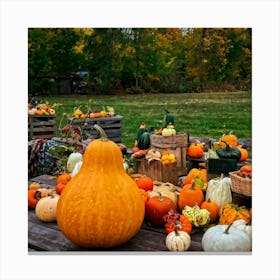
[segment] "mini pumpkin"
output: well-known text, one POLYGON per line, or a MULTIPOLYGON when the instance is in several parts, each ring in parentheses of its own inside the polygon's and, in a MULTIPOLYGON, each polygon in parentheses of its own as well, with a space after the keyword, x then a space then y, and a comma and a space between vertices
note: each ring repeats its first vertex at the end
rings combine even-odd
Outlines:
POLYGON ((56 220, 56 214, 57 204, 59 199, 59 195, 50 195, 52 196, 47 196, 39 200, 35 208, 35 212, 38 219, 44 222, 55 222, 56 220))
POLYGON ((28 209, 35 209, 36 205, 38 202, 40 198, 38 195, 38 193, 36 189, 30 189, 32 190, 28 190, 28 209))
POLYGON ((225 134, 221 137, 221 141, 224 142, 228 143, 231 147, 237 147, 238 143, 238 137, 235 135, 234 135, 232 131, 227 134, 225 134))
POLYGON ((187 153, 189 157, 194 158, 201 158, 203 156, 204 152, 204 148, 203 144, 202 144, 198 141, 197 140, 195 141, 189 145, 188 150, 187 148, 187 153))
POLYGON ((151 177, 144 175, 142 175, 142 176, 136 179, 136 183, 138 187, 145 190, 145 191, 152 190, 153 188, 153 179, 151 177))
POLYGON ((202 203, 200 208, 203 209, 207 209, 209 211, 210 215, 210 222, 213 223, 216 221, 219 213, 219 207, 215 201, 211 201, 209 198, 208 200, 206 200, 202 203))
POLYGON ((169 251, 187 251, 189 248, 191 244, 191 239, 190 235, 186 232, 185 231, 181 231, 175 228, 175 230, 169 233, 166 237, 166 245, 169 251))

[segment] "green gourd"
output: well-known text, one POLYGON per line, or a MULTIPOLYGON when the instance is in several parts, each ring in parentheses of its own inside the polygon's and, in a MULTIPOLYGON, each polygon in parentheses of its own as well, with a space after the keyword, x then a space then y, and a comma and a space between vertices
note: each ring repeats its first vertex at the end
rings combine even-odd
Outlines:
POLYGON ((136 139, 138 143, 140 138, 140 137, 144 132, 148 132, 148 128, 147 130, 146 125, 143 121, 137 131, 137 134, 136 139))
POLYGON ((148 132, 144 132, 144 134, 143 132, 139 138, 138 143, 138 147, 140 150, 144 150, 149 149, 150 145, 150 133, 148 132))
POLYGON ((166 109, 164 109, 166 113, 165 120, 165 127, 167 127, 169 125, 174 125, 174 115, 171 113, 165 108, 166 109))
POLYGON ((228 159, 235 159, 239 160, 241 156, 241 153, 239 149, 237 148, 230 147, 230 146, 227 142, 223 141, 221 142, 223 142, 227 145, 223 148, 217 149, 216 152, 219 157, 219 158, 228 159))

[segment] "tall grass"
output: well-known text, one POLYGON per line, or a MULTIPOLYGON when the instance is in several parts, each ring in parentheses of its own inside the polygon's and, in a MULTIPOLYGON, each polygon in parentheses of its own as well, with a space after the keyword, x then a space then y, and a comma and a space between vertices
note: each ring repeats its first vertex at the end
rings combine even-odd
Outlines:
POLYGON ((92 95, 88 96, 80 95, 55 96, 39 97, 44 101, 51 103, 61 103, 62 105, 57 108, 57 134, 60 135, 59 124, 63 126, 66 122, 66 118, 63 114, 72 115, 74 108, 78 106, 85 111, 90 100, 90 106, 92 110, 97 109, 101 110, 103 107, 110 106, 114 107, 116 114, 123 116, 122 139, 122 143, 131 148, 135 139, 136 132, 141 122, 144 121, 148 127, 160 128, 164 123, 164 119, 165 115, 164 108, 167 108, 175 117, 175 127, 177 132, 187 132, 190 136, 197 137, 204 137, 219 138, 223 134, 232 131, 240 138, 252 139, 252 97, 250 92, 219 92, 217 93, 203 93, 165 94, 146 94, 111 96, 92 95))

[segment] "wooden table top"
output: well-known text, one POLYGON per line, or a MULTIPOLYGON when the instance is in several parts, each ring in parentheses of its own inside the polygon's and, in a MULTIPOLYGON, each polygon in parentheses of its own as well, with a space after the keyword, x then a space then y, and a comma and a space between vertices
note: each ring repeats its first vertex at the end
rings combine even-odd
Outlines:
MULTIPOLYGON (((145 221, 143 223, 138 233, 131 239, 127 242, 117 247, 106 249, 93 249, 83 248, 73 243, 64 236, 55 222, 48 223, 42 222, 36 217, 34 210, 28 210, 28 251, 33 253, 37 251, 60 252, 69 252, 73 251, 76 252, 80 251, 87 252, 155 252, 169 251, 168 250, 165 244, 165 239, 167 235, 163 227, 156 227, 152 226, 145 221)), ((191 235, 191 245, 189 249, 186 253, 194 251, 203 251, 201 241, 203 235, 203 231, 197 231, 191 235)), ((43 175, 30 180, 39 183, 44 187, 49 188, 54 188, 56 181, 55 177, 47 175, 43 175)))

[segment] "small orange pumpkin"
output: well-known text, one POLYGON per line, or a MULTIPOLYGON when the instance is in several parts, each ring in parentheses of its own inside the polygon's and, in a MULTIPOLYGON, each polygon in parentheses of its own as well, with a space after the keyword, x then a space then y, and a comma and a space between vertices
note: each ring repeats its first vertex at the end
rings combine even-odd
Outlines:
POLYGON ((68 173, 64 173, 60 175, 59 175, 57 179, 57 184, 61 183, 66 185, 71 179, 71 175, 68 173))
POLYGON ((31 190, 28 190, 28 209, 35 209, 37 202, 38 204, 39 198, 39 197, 35 195, 38 193, 37 190, 33 189, 29 189, 31 190))
POLYGON ((140 176, 140 177, 136 179, 136 183, 139 188, 144 190, 147 191, 152 190, 153 188, 153 181, 151 177, 144 175, 140 176))
POLYGON ((194 181, 190 184, 186 184, 182 189, 179 196, 178 201, 178 206, 181 211, 183 210, 186 205, 192 207, 196 205, 200 206, 204 200, 204 196, 203 192, 200 187, 195 185, 194 181))
POLYGON ((219 207, 215 201, 212 201, 209 199, 207 200, 202 203, 200 208, 203 209, 205 209, 209 211, 210 215, 210 222, 213 223, 215 222, 218 216, 219 212, 219 207))
POLYGON ((237 146, 237 147, 240 151, 241 152, 241 156, 239 160, 240 162, 245 161, 248 157, 248 151, 240 145, 237 146))
POLYGON ((200 158, 202 157, 204 153, 204 149, 203 144, 202 144, 198 141, 196 139, 196 141, 190 144, 187 150, 187 153, 189 157, 194 158, 200 158))
MULTIPOLYGON (((224 134, 221 138, 221 140, 220 142, 224 143, 223 142, 223 141, 227 143, 232 147, 237 147, 238 143, 238 139, 237 136, 232 133, 232 131, 227 134, 224 134)), ((223 144, 222 144, 222 146, 226 146, 223 144)))

